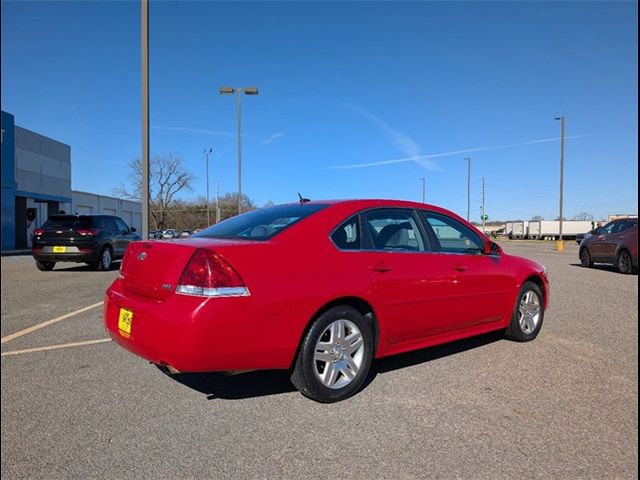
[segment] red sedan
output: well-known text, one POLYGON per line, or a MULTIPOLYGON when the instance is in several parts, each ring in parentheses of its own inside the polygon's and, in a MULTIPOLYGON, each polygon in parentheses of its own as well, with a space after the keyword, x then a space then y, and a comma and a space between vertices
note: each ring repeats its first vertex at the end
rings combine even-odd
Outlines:
POLYGON ((104 323, 111 337, 126 349, 174 372, 290 369, 292 383, 307 397, 323 402, 339 401, 352 395, 362 386, 373 359, 439 344, 495 330, 504 330, 508 338, 520 341, 532 341, 540 332, 550 293, 545 268, 534 261, 505 254, 499 246, 452 212, 421 203, 387 200, 309 201, 264 208, 226 220, 182 241, 140 241, 129 245, 119 276, 106 292, 104 323))

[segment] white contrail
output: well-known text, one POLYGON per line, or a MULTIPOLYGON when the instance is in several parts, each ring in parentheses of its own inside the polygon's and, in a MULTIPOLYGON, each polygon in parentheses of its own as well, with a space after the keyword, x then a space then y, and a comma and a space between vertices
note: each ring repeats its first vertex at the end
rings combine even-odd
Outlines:
MULTIPOLYGON (((429 159, 477 152, 511 148, 539 144, 561 141, 560 137, 556 138, 549 138, 536 140, 520 143, 508 144, 496 146, 472 148, 442 153, 423 155, 419 155, 394 159, 365 163, 327 167, 330 169, 348 169, 363 168, 386 165, 415 161, 427 169, 436 170, 438 168, 428 162, 429 159)), ((565 139, 571 139, 589 137, 594 135, 592 134, 566 136, 565 139)))
POLYGON ((150 127, 152 128, 150 129, 161 130, 176 131, 181 132, 197 134, 216 135, 226 136, 230 136, 235 135, 228 132, 203 129, 191 128, 183 127, 163 126, 159 126, 155 125, 150 127))

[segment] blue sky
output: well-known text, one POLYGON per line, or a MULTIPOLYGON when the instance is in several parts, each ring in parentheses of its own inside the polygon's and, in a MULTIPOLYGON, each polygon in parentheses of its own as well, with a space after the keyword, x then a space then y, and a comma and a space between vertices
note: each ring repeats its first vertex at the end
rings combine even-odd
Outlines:
MULTIPOLYGON (((379 197, 422 200, 421 176, 427 179, 427 201, 466 215, 466 155, 472 158, 472 219, 479 220, 482 176, 485 180, 489 219, 555 218, 558 212, 560 125, 553 117, 567 115, 565 216, 585 211, 600 218, 612 213, 638 212, 637 94, 637 3, 559 2, 340 3, 152 2, 150 11, 151 153, 175 152, 197 178, 189 198, 205 194, 203 148, 214 147, 210 162, 210 186, 220 180, 221 192, 236 190, 236 100, 216 93, 219 85, 259 86, 260 96, 243 98, 243 189, 259 206, 270 200, 278 203, 296 200, 298 191, 311 199, 379 197)), ((128 161, 140 154, 140 69, 139 2, 36 2, 2 1, 2 109, 15 115, 17 124, 72 145, 72 188, 109 195, 126 178, 128 161)))

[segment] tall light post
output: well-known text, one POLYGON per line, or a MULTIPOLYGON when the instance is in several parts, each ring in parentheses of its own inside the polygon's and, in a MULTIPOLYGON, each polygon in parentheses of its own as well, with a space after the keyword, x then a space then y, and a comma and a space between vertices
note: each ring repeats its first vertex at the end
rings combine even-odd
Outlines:
POLYGON ((421 177, 422 187, 422 203, 426 203, 426 181, 425 177, 421 177))
POLYGON ((204 149, 203 153, 205 157, 206 169, 206 198, 207 206, 206 204, 207 223, 207 227, 211 225, 210 218, 209 185, 209 156, 212 152, 212 148, 204 149))
POLYGON ((469 223, 470 219, 470 206, 471 174, 471 161, 470 157, 465 157, 465 159, 468 163, 468 169, 467 190, 468 195, 467 210, 467 220, 469 223))
POLYGON ((149 178, 150 174, 149 163, 149 19, 149 4, 148 0, 141 0, 141 166, 142 170, 141 187, 141 214, 142 228, 141 235, 143 240, 148 239, 149 229, 149 178))
POLYGON ((238 131, 237 136, 238 166, 238 214, 242 213, 242 180, 241 157, 241 94, 250 95, 258 95, 259 92, 257 87, 245 87, 241 88, 224 86, 219 88, 219 94, 226 95, 236 94, 237 98, 237 127, 238 131))
POLYGON ((560 117, 556 117, 555 120, 560 120, 561 124, 561 141, 560 164, 560 185, 559 208, 559 239, 557 243, 556 248, 559 252, 564 250, 563 234, 563 187, 564 165, 565 134, 565 114, 560 117))

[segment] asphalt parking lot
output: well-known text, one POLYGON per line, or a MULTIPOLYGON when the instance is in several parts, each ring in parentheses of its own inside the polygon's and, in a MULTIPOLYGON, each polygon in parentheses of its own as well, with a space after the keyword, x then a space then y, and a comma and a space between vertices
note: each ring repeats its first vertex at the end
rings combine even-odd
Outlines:
POLYGON ((52 272, 39 272, 30 257, 2 257, 1 458, 3 479, 32 478, 346 478, 593 479, 638 479, 638 277, 621 275, 610 268, 583 269, 578 265, 576 244, 568 241, 566 252, 554 252, 552 243, 504 242, 506 251, 534 258, 547 266, 551 283, 551 303, 539 339, 527 344, 512 343, 494 334, 377 361, 368 386, 356 396, 341 403, 325 405, 304 398, 290 385, 286 372, 255 372, 230 378, 219 374, 170 376, 108 341, 102 326, 99 302, 118 271, 92 272, 87 267, 64 263, 52 272), (19 336, 11 335, 50 320, 58 320, 19 336), (83 307, 92 308, 64 318, 83 307))

